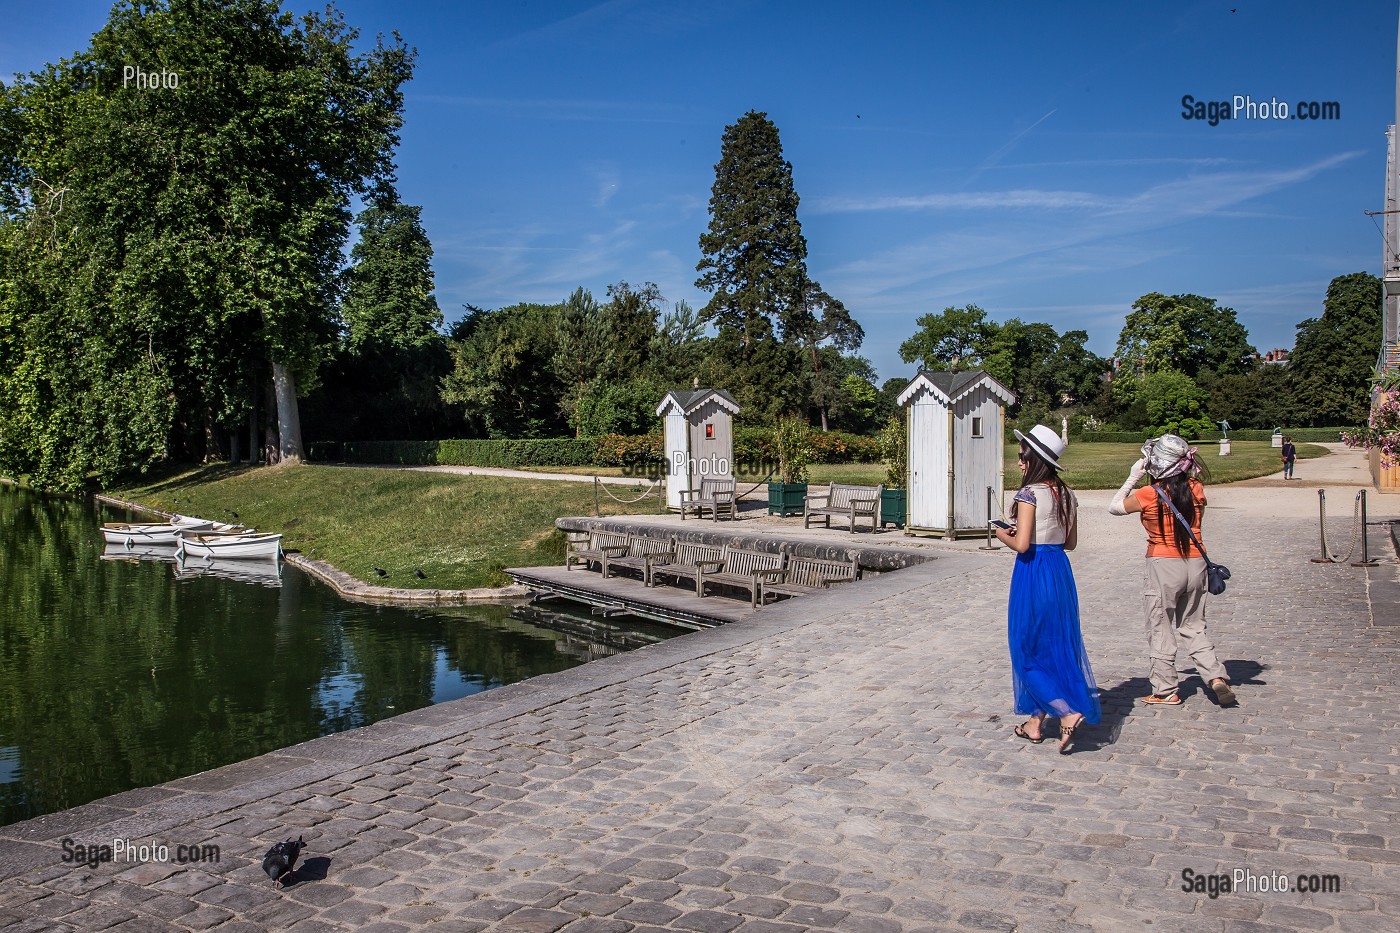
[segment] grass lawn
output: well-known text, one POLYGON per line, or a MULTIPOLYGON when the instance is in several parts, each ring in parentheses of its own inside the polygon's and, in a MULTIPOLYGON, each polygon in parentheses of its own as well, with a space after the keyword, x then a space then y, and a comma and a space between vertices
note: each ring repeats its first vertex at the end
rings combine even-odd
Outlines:
MULTIPOLYGON (((1131 465, 1141 456, 1141 445, 1120 443, 1071 443, 1062 459, 1065 481, 1074 489, 1117 489, 1126 478, 1131 465)), ((1283 470, 1279 450, 1271 447, 1269 441, 1231 441, 1232 452, 1228 457, 1219 457, 1217 442, 1200 444, 1198 457, 1208 471, 1208 484, 1228 483, 1270 474, 1283 470)), ((1005 459, 1005 482, 1007 488, 1017 488, 1021 484, 1016 460, 1018 445, 1007 444, 1005 459)), ((1298 444, 1297 459, 1306 459, 1327 455, 1326 449, 1318 445, 1298 444)))
MULTIPOLYGON (((1129 468, 1141 455, 1141 445, 1125 443, 1071 443, 1062 459, 1065 481, 1074 489, 1117 489, 1126 478, 1129 468)), ((1219 457, 1217 443, 1201 444, 1199 454, 1209 473, 1209 484, 1229 483, 1279 472, 1282 468, 1279 451, 1267 441, 1232 441, 1232 451, 1229 457, 1219 457)), ((825 484, 833 481, 861 485, 874 485, 884 482, 885 470, 881 464, 817 464, 809 467, 809 483, 825 484)), ((1007 489, 1019 488, 1021 480, 1017 463, 1018 445, 1008 442, 1004 455, 1004 482, 1007 489)), ((1318 445, 1301 444, 1296 447, 1299 460, 1326 455, 1326 449, 1318 445)))
MULTIPOLYGON (((283 532, 283 547, 329 563, 361 580, 403 588, 463 589, 508 584, 503 568, 563 562, 563 535, 553 528, 556 517, 593 514, 592 484, 374 469, 309 466, 285 468, 235 468, 218 464, 108 490, 113 495, 170 511, 230 522, 235 511, 239 521, 263 531, 283 532), (387 569, 388 577, 378 579, 373 567, 387 569), (423 570, 426 580, 416 579, 414 568, 423 570)), ((621 505, 603 495, 602 515, 656 513, 659 502, 652 496, 634 505, 621 505)), ((619 498, 632 498, 640 493, 612 486, 619 498)))

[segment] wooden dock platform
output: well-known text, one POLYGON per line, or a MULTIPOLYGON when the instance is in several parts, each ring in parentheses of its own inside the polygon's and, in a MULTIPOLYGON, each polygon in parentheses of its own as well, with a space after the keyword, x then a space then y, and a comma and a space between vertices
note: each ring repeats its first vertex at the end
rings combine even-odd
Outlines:
POLYGON ((647 587, 638 579, 614 576, 605 579, 600 572, 582 569, 567 570, 559 566, 512 568, 505 571, 534 595, 562 598, 591 605, 595 613, 605 615, 627 614, 689 629, 711 628, 726 623, 743 621, 756 613, 747 601, 716 595, 699 598, 690 588, 667 586, 647 587))

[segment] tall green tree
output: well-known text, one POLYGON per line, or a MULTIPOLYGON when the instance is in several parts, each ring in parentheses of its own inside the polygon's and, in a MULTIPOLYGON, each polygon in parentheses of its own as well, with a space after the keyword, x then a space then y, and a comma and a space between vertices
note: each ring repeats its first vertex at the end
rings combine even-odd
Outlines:
POLYGON ((696 310, 683 300, 678 300, 671 311, 665 313, 652 339, 649 355, 651 374, 660 384, 673 386, 689 386, 706 355, 705 327, 696 310))
POLYGON ((568 425, 560 416, 559 398, 570 388, 555 375, 554 360, 562 305, 523 304, 492 311, 471 308, 453 327, 449 339, 454 367, 442 382, 443 397, 448 403, 462 406, 470 434, 492 437, 553 437, 561 435, 568 425))
POLYGON ((1320 426, 1357 425, 1366 421, 1369 414, 1369 388, 1381 342, 1383 285, 1380 279, 1368 273, 1360 272, 1336 277, 1329 283, 1321 317, 1308 319, 1298 325, 1295 345, 1287 367, 1293 382, 1295 402, 1299 416, 1308 424, 1320 426))
POLYGON ((713 294, 701 314, 705 322, 738 331, 742 348, 774 334, 776 324, 800 306, 807 283, 806 266, 807 246, 797 214, 799 200, 794 185, 791 164, 785 160, 777 127, 765 113, 750 111, 724 131, 709 208, 711 223, 699 242, 702 255, 696 286, 713 294))
POLYGON ((1219 376, 1248 373, 1258 352, 1249 342, 1247 330, 1237 319, 1234 309, 1218 306, 1216 300, 1190 294, 1169 296, 1154 292, 1143 296, 1134 303, 1121 331, 1115 353, 1120 365, 1120 373, 1143 374, 1169 370, 1183 373, 1200 384, 1219 376))
POLYGON ((433 248, 421 221, 422 207, 392 203, 367 207, 356 220, 361 234, 351 253, 351 266, 345 271, 346 293, 341 309, 347 348, 353 353, 415 349, 440 341, 443 318, 434 295, 434 276, 431 265, 433 248))
POLYGON ((414 54, 396 38, 354 55, 357 34, 334 8, 297 19, 272 0, 120 2, 86 51, 4 87, 0 107, 0 203, 17 236, 3 274, 10 331, 23 333, 21 352, 0 362, 0 408, 28 412, 23 418, 7 417, 3 428, 25 432, 16 447, 28 453, 0 469, 30 473, 40 482, 72 487, 94 472, 104 477, 164 457, 173 440, 187 442, 240 418, 254 389, 274 385, 280 450, 287 460, 300 456, 296 386, 310 384, 333 342, 337 281, 353 196, 384 196, 391 187, 404 84, 412 73, 414 54), (155 91, 123 86, 124 65, 179 73, 179 86, 155 91))
POLYGON ((360 236, 352 251, 350 267, 344 272, 345 296, 340 306, 341 343, 322 375, 321 384, 303 403, 308 438, 332 440, 415 439, 434 436, 448 427, 450 412, 441 398, 439 384, 452 366, 441 327, 443 319, 434 294, 433 249, 421 222, 421 208, 392 202, 366 208, 357 219, 360 236))
POLYGON ((657 322, 663 297, 658 287, 650 282, 635 287, 623 280, 607 287, 609 301, 601 308, 601 323, 603 339, 608 343, 608 370, 600 375, 610 379, 631 377, 643 371, 648 364, 652 341, 657 332, 657 322))
POLYGON ((947 371, 955 366, 964 372, 980 366, 993 325, 987 320, 986 312, 973 303, 961 308, 947 307, 939 314, 927 313, 916 319, 917 332, 900 345, 899 352, 904 363, 917 363, 923 369, 931 371, 947 371))
POLYGON ((802 346, 809 369, 812 401, 818 410, 822 431, 829 430, 829 410, 841 397, 844 374, 838 371, 829 361, 858 350, 864 338, 864 331, 842 302, 827 294, 818 283, 809 280, 805 283, 801 304, 792 310, 783 325, 783 337, 790 341, 794 340, 802 346))
POLYGON ((564 405, 576 437, 582 435, 581 410, 588 384, 599 377, 600 373, 609 363, 610 348, 603 322, 603 310, 589 292, 580 287, 565 302, 557 321, 555 347, 551 363, 555 373, 562 383, 568 387, 568 398, 564 405))

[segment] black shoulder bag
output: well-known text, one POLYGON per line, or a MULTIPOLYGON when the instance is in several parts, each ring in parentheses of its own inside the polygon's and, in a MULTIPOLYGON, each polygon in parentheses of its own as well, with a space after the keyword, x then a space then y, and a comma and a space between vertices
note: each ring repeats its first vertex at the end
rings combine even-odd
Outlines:
POLYGON ((1231 572, 1225 565, 1212 562, 1209 558, 1206 551, 1179 510, 1161 488, 1154 484, 1153 489, 1157 492, 1159 499, 1169 507, 1177 520, 1186 529, 1191 540, 1206 561, 1207 577, 1207 590, 1213 595, 1220 595, 1226 590, 1226 583, 1231 577, 1231 572))

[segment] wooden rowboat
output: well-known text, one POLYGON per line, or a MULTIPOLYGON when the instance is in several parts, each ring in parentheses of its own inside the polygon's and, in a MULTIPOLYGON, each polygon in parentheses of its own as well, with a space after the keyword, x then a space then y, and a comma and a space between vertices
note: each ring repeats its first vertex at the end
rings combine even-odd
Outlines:
POLYGON ((177 553, 186 559, 193 557, 201 557, 211 559, 278 559, 281 554, 281 534, 248 532, 215 532, 182 530, 177 535, 177 553))
POLYGON ((242 526, 231 525, 182 515, 174 515, 166 522, 156 522, 103 523, 102 528, 104 539, 108 544, 118 544, 129 548, 140 545, 173 545, 177 543, 177 533, 182 530, 199 531, 229 531, 242 530, 242 526))

